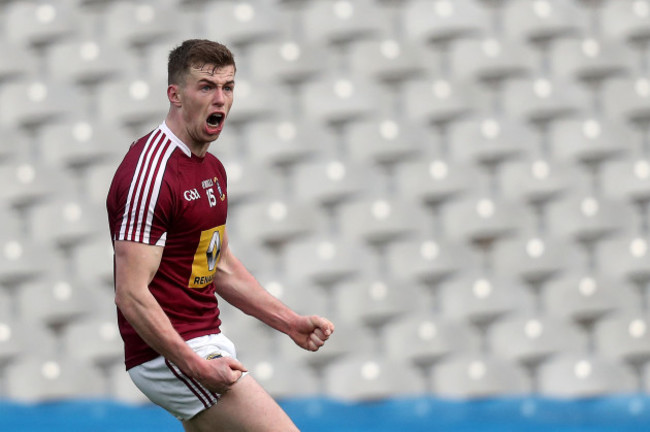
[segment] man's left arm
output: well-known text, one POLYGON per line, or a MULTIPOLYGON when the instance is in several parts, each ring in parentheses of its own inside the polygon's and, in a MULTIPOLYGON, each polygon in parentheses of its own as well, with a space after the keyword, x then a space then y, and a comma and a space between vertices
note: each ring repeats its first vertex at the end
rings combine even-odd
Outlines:
POLYGON ((334 331, 334 325, 328 320, 319 316, 303 316, 298 314, 264 289, 254 277, 231 251, 228 245, 227 233, 224 233, 224 243, 214 282, 218 294, 225 300, 245 313, 258 319, 273 328, 286 334, 292 338, 296 344, 307 350, 314 351, 318 350, 334 331))

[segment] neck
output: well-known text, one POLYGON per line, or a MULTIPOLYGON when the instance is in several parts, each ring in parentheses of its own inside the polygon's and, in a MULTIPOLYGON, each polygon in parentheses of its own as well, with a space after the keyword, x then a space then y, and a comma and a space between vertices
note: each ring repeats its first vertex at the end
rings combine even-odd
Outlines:
POLYGON ((200 157, 204 157, 206 154, 210 145, 210 142, 202 143, 198 143, 192 139, 188 131, 184 126, 184 122, 176 115, 174 115, 171 109, 164 122, 175 135, 188 146, 193 155, 200 157))

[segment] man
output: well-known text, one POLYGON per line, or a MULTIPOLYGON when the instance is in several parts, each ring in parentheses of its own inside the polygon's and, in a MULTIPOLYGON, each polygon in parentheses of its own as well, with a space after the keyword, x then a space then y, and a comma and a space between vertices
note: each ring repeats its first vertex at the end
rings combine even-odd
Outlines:
POLYGON ((334 325, 322 317, 298 315, 264 290, 230 250, 225 226, 228 200, 225 170, 220 161, 207 151, 210 143, 219 137, 233 102, 236 66, 232 54, 224 45, 206 40, 187 40, 169 54, 167 93, 170 105, 166 119, 157 129, 133 143, 115 175, 106 201, 115 254, 115 284, 119 326, 125 345, 126 366, 133 381, 148 397, 181 420, 186 431, 296 431, 296 426, 237 360, 233 344, 219 331, 220 321, 216 294, 238 308, 291 337, 301 348, 317 351, 334 331, 334 325))

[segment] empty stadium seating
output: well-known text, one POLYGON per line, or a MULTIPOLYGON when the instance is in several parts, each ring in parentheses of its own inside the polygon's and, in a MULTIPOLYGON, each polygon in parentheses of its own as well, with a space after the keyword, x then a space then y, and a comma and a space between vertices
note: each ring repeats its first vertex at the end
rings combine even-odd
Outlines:
POLYGON ((224 162, 228 178, 230 244, 238 257, 271 293, 301 313, 326 315, 334 321, 337 331, 317 354, 301 350, 292 342, 221 301, 224 332, 236 343, 241 360, 272 395, 281 398, 316 394, 351 400, 373 400, 402 395, 428 395, 469 399, 520 394, 578 398, 650 390, 649 298, 650 266, 650 79, 648 73, 650 3, 646 0, 549 0, 521 1, 447 0, 246 0, 66 0, 58 1, 14 0, 0 2, 0 265, 0 397, 31 402, 100 395, 135 404, 146 401, 123 370, 121 340, 116 332, 111 245, 105 211, 106 194, 115 169, 132 141, 159 125, 168 111, 166 57, 184 38, 209 38, 228 44, 236 54, 237 70, 234 104, 221 138, 209 149, 224 162))

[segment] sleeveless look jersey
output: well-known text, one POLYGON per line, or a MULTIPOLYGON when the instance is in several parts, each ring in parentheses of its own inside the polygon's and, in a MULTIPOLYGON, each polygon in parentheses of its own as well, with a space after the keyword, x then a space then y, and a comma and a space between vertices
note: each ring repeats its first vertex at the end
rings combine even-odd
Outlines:
MULTIPOLYGON (((163 123, 157 129, 133 143, 114 176, 107 199, 107 208, 112 241, 131 241, 164 248, 160 266, 149 286, 151 292, 171 321, 173 326, 185 340, 220 332, 219 310, 213 281, 223 242, 227 212, 226 175, 224 167, 216 157, 209 153, 203 158, 193 155, 188 147, 163 123)), ((127 369, 155 358, 159 355, 141 339, 118 309, 118 323, 125 346, 125 361, 127 369)))

